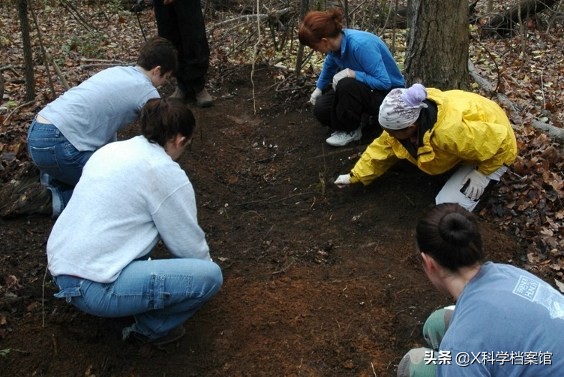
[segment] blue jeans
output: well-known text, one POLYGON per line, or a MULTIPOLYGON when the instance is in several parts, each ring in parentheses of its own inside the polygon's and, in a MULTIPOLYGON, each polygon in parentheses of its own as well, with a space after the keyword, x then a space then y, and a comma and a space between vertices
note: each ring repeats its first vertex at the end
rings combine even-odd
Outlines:
POLYGON ((27 141, 28 145, 28 151, 34 163, 40 170, 43 184, 49 187, 53 195, 53 215, 58 216, 70 199, 75 186, 78 182, 84 166, 94 151, 78 151, 54 125, 40 123, 34 120, 29 128, 27 141))
POLYGON ((217 293, 223 282, 222 273, 219 266, 213 262, 196 259, 174 258, 175 259, 136 260, 123 269, 117 280, 111 283, 100 283, 68 275, 53 277, 60 290, 54 297, 63 298, 80 310, 99 317, 117 317, 134 316, 136 322, 123 330, 124 340, 133 331, 144 335, 151 340, 167 335, 169 331, 181 325, 187 320, 206 302, 217 293))

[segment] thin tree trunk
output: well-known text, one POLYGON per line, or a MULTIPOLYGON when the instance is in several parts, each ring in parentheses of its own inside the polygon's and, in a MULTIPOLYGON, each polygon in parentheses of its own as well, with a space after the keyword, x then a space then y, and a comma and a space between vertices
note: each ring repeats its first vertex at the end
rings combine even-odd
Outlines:
POLYGON ((4 81, 1 71, 0 73, 0 105, 3 101, 4 85, 4 81))
POLYGON ((25 101, 32 101, 35 97, 35 86, 34 71, 32 53, 30 38, 30 31, 29 20, 27 10, 28 4, 27 0, 18 0, 18 14, 20 21, 22 36, 24 59, 25 85, 26 88, 25 101))
MULTIPOLYGON (((296 61, 295 71, 296 77, 300 77, 301 70, 303 61, 304 45, 300 44, 298 48, 298 51, 296 61)), ((309 1, 307 0, 301 0, 301 5, 299 17, 300 24, 303 20, 308 10, 309 6, 309 1)))

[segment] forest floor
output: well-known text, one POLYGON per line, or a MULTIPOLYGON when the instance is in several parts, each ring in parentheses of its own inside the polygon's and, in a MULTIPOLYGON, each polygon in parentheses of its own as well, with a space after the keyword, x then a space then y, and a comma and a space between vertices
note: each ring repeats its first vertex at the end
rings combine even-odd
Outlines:
MULTIPOLYGON (((187 336, 163 350, 147 349, 120 339, 120 330, 130 319, 103 319, 86 315, 52 296, 57 291, 46 271, 45 245, 54 220, 39 216, 0 221, 0 376, 184 376, 395 376, 397 364, 407 350, 424 344, 421 334, 423 321, 435 309, 452 302, 434 290, 414 256, 414 226, 423 213, 434 205, 434 197, 449 176, 428 177, 409 164, 400 163, 371 186, 339 190, 331 183, 340 174, 347 172, 368 144, 368 139, 340 149, 330 148, 324 141, 329 132, 315 121, 306 102, 308 95, 290 99, 287 92, 275 90, 284 71, 267 64, 251 65, 213 64, 210 71, 210 90, 216 101, 209 109, 192 108, 198 124, 192 147, 179 161, 195 187, 200 223, 206 233, 213 259, 222 267, 225 282, 220 292, 185 324, 187 336)), ((543 266, 531 263, 531 242, 526 241, 494 209, 507 204, 502 185, 478 208, 488 260, 524 266, 552 282, 563 277, 553 254, 543 266)), ((4 123, 1 135, 3 145, 17 145, 22 139, 17 129, 46 103, 44 98, 4 123)), ((25 151, 14 149, 12 160, 4 161, 3 178, 25 159, 25 151)), ((122 139, 138 133, 135 124, 119 135, 122 139)), ((15 84, 9 88, 10 99, 21 98, 23 88, 16 95, 15 84)), ((166 257, 166 251, 159 246, 156 257, 166 257)), ((161 88, 163 95, 171 94, 172 86, 161 88)), ((130 48, 128 57, 135 56, 135 49, 130 48)))

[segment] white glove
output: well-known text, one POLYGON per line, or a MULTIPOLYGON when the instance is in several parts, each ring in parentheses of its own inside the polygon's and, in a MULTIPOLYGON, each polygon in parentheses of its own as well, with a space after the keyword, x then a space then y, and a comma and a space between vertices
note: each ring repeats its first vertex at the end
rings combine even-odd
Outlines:
POLYGON ((473 200, 478 200, 484 192, 484 191, 490 180, 490 179, 481 173, 476 170, 472 170, 463 180, 463 185, 467 187, 462 193, 469 198, 473 200))
POLYGON ((343 188, 348 186, 351 185, 351 179, 350 174, 339 175, 338 178, 334 181, 335 185, 339 188, 343 188))
POLYGON ((317 87, 311 95, 309 102, 313 105, 315 105, 317 98, 321 96, 322 95, 322 91, 318 88, 317 87))
POLYGON ((336 90, 337 83, 342 79, 347 77, 354 78, 356 73, 352 70, 347 68, 343 70, 342 70, 334 75, 332 84, 333 90, 336 90))

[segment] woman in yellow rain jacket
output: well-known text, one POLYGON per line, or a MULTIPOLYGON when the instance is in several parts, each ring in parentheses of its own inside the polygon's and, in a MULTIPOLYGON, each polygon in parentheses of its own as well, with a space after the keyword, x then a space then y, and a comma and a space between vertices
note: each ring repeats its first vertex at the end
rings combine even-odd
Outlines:
POLYGON ((407 89, 394 89, 385 98, 380 108, 379 123, 385 131, 369 145, 349 174, 339 176, 334 183, 340 188, 359 182, 367 185, 383 174, 400 159, 408 160, 426 173, 432 175, 442 174, 457 166, 461 166, 446 183, 435 199, 437 204, 448 202, 458 203, 470 212, 474 209, 487 186, 493 181, 497 182, 517 156, 517 146, 515 136, 506 114, 495 102, 476 94, 459 90, 443 91, 431 88, 427 89, 422 84, 415 84, 407 89))

